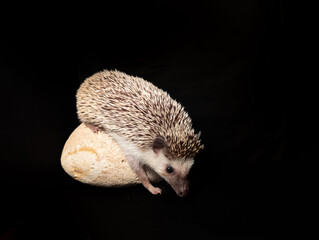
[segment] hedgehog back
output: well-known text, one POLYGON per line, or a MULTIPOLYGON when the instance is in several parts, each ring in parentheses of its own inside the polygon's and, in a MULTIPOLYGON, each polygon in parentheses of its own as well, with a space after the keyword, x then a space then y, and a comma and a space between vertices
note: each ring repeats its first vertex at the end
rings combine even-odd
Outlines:
POLYGON ((108 132, 113 132, 128 140, 132 141, 139 147, 143 149, 149 148, 156 137, 162 137, 168 142, 168 155, 173 158, 177 158, 190 157, 196 154, 201 147, 198 135, 194 134, 191 120, 187 113, 181 105, 170 97, 168 93, 156 87, 151 83, 137 77, 133 77, 118 71, 108 71, 106 70, 95 74, 84 81, 77 92, 77 106, 79 119, 83 122, 92 124, 96 126, 104 128, 108 132))

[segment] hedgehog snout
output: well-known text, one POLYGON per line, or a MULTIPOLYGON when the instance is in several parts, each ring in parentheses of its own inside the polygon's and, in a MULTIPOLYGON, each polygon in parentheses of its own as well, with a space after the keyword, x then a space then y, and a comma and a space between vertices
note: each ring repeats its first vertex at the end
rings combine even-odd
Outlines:
POLYGON ((178 196, 183 197, 187 196, 189 192, 189 181, 185 178, 178 178, 171 181, 169 179, 168 182, 174 190, 178 196))
POLYGON ((180 191, 176 194, 178 194, 178 196, 183 197, 187 196, 189 192, 189 191, 188 187, 187 189, 180 191))

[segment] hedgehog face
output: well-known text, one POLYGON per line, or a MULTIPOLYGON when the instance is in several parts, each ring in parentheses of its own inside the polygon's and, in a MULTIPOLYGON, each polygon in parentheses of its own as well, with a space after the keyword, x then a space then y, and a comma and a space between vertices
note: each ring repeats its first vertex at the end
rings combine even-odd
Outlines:
POLYGON ((155 152, 153 150, 149 150, 144 152, 143 157, 145 163, 168 183, 169 183, 174 190, 180 197, 184 197, 188 194, 189 186, 189 182, 187 178, 189 172, 194 162, 194 158, 172 159, 167 158, 162 150, 155 152))
POLYGON ((159 173, 171 186, 177 194, 181 197, 183 197, 187 195, 189 190, 189 182, 187 178, 187 177, 192 165, 193 165, 194 161, 193 159, 179 159, 175 160, 170 160, 163 165, 159 172, 159 173))
POLYGON ((189 172, 194 162, 194 158, 183 158, 171 159, 167 157, 167 145, 166 141, 162 138, 156 138, 153 143, 152 150, 152 155, 154 156, 149 156, 149 158, 153 158, 153 161, 149 161, 149 165, 153 168, 154 171, 167 181, 179 196, 183 197, 188 194, 189 186, 189 182, 187 178, 189 172))

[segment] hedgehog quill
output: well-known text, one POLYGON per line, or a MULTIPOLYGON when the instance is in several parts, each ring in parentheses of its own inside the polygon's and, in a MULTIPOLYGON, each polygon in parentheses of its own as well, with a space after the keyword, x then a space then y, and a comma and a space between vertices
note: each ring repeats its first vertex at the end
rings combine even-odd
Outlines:
POLYGON ((200 138, 200 133, 195 134, 189 115, 179 103, 170 97, 168 93, 158 88, 151 83, 139 77, 134 77, 118 71, 111 71, 105 70, 95 74, 84 81, 81 85, 76 94, 77 104, 77 113, 80 121, 86 124, 93 132, 104 131, 117 143, 123 152, 128 163, 132 169, 137 175, 144 186, 147 189, 153 194, 161 194, 162 190, 152 185, 145 171, 146 168, 151 169, 168 182, 174 190, 181 198, 188 194, 189 184, 187 177, 190 170, 194 162, 195 155, 204 147, 201 143, 200 138))

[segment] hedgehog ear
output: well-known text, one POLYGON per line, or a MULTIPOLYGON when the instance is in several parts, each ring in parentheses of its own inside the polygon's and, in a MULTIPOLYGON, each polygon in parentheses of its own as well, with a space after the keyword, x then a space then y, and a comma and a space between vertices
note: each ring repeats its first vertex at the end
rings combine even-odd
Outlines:
POLYGON ((167 143, 166 143, 165 139, 164 139, 161 137, 156 137, 154 141, 153 142, 152 148, 155 154, 158 155, 160 151, 166 148, 167 147, 167 143))

